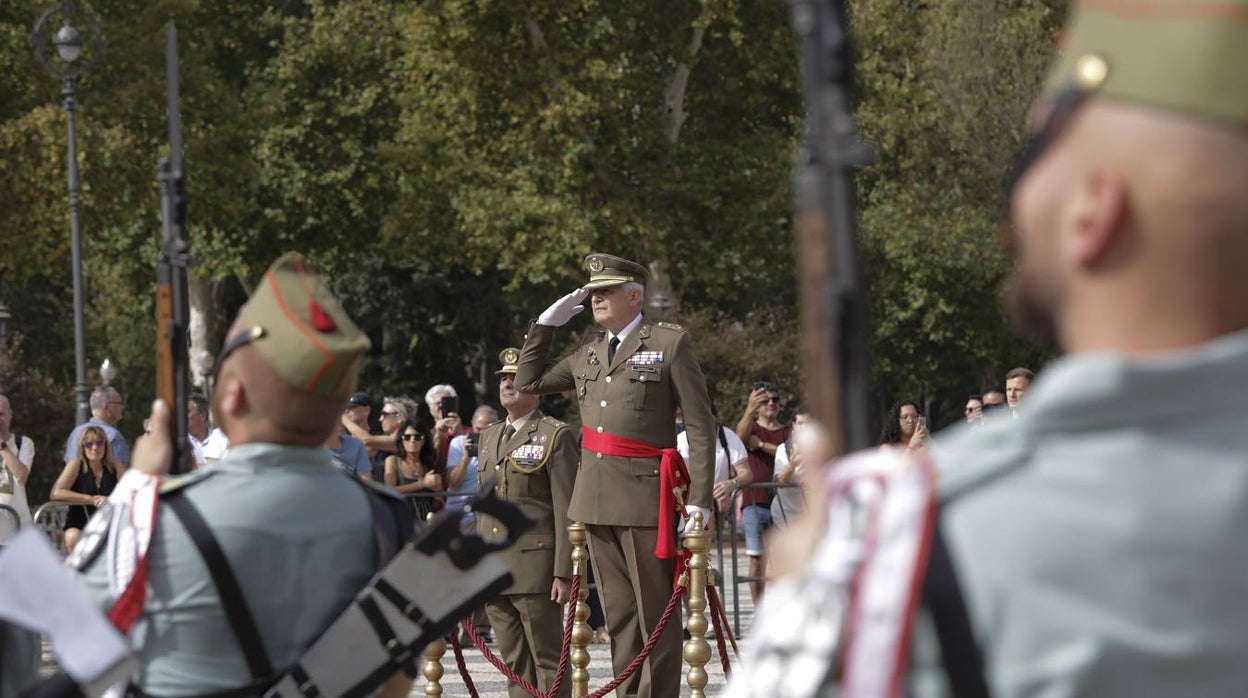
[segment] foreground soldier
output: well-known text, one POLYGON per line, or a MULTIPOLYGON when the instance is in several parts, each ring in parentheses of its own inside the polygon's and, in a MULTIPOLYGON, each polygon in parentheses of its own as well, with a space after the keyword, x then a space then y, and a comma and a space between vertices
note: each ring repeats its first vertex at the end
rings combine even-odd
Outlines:
MULTIPOLYGON (((344 400, 355 389, 359 362, 370 344, 315 273, 295 254, 277 260, 238 315, 217 360, 213 415, 230 437, 232 450, 212 467, 162 484, 154 534, 148 555, 146 602, 130 636, 143 664, 131 687, 138 696, 258 695, 322 633, 383 564, 366 487, 344 476, 322 444, 338 426, 344 400), (205 564, 204 538, 218 546, 226 564, 205 564), (191 515, 174 510, 189 504, 191 515)), ((110 591, 114 549, 85 538, 75 558, 84 586, 108 609, 118 592, 110 591)), ((168 427, 157 429, 134 465, 151 471, 168 467, 168 427)), ((404 696, 411 680, 400 676, 388 688, 404 696)), ((167 425, 167 414, 160 406, 153 413, 153 425, 167 425)))
MULTIPOLYGON (((478 478, 481 485, 493 477, 499 496, 515 504, 535 523, 533 528, 521 536, 517 544, 502 554, 515 581, 504 593, 487 604, 486 611, 501 653, 508 666, 541 691, 549 692, 556 676, 563 639, 563 609, 570 598, 571 548, 567 533, 568 508, 579 463, 579 450, 575 433, 566 424, 541 413, 538 397, 520 393, 513 383, 520 351, 511 347, 501 353, 499 398, 507 417, 485 428, 479 436, 478 478)), ((478 533, 489 542, 500 535, 499 522, 483 514, 477 518, 478 533)), ((510 698, 525 698, 529 696, 518 684, 508 684, 510 698)), ((558 696, 571 696, 572 678, 564 676, 558 696)))
MULTIPOLYGON (((1035 142, 1011 196, 1019 263, 1012 295, 1015 314, 1029 329, 1050 332, 1069 355, 1046 369, 1027 397, 1027 409, 1017 421, 995 421, 936 440, 933 451, 939 486, 939 515, 929 548, 906 554, 924 521, 858 568, 864 579, 897 548, 917 567, 928 557, 921 609, 908 606, 909 590, 865 583, 842 615, 823 605, 823 630, 854 629, 841 646, 816 656, 825 672, 801 687, 782 678, 804 648, 767 631, 730 696, 831 696, 836 683, 846 695, 1087 696, 1241 696, 1248 681, 1248 560, 1241 535, 1248 525, 1248 306, 1248 39, 1248 0, 1140 2, 1084 1, 1036 114, 1035 142), (865 618, 883 618, 892 628, 857 623, 865 618)), ((817 559, 792 583, 808 593, 836 587, 810 580, 847 580, 830 541, 845 534, 828 525, 817 559)), ((797 621, 808 607, 781 608, 776 591, 755 627, 786 620, 791 638, 831 637, 797 621)), ((887 498, 913 493, 922 478, 892 478, 887 498)), ((833 469, 859 467, 870 470, 859 456, 833 469)), ((894 565, 893 578, 911 578, 894 565)))
MULTIPOLYGON (((675 555, 673 486, 681 486, 670 467, 677 458, 674 413, 681 406, 690 443, 688 515, 699 512, 708 526, 715 452, 715 428, 704 378, 685 329, 668 323, 650 323, 641 313, 645 267, 604 253, 586 257, 590 282, 551 305, 530 327, 520 358, 515 383, 524 392, 540 394, 576 390, 582 421, 582 456, 568 517, 586 524, 594 573, 612 641, 612 665, 618 675, 640 652, 671 597, 675 555), (556 327, 565 324, 582 309, 588 295, 594 319, 606 331, 591 333, 580 348, 556 363, 546 364, 556 327)), ((667 625, 647 663, 617 690, 617 695, 662 698, 679 696, 681 679, 681 636, 678 618, 667 625)))

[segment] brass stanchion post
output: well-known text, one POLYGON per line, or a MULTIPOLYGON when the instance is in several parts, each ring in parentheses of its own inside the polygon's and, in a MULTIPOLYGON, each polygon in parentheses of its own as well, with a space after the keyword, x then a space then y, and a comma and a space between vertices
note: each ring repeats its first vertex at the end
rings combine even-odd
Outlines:
MULTIPOLYGON (((444 674, 441 660, 446 651, 447 643, 445 639, 440 638, 427 645, 423 653, 425 662, 421 672, 427 682, 425 689, 425 696, 432 698, 440 698, 443 694, 443 689, 440 682, 444 674)), ((457 631, 453 627, 452 632, 457 631)))
POLYGON ((710 546, 709 532, 703 530, 702 513, 694 513, 694 529, 684 537, 684 545, 691 553, 688 569, 689 592, 688 601, 688 617, 685 626, 691 638, 684 643, 683 658, 688 665, 687 682, 691 690, 689 698, 704 698, 708 677, 705 667, 711 657, 710 644, 704 639, 709 624, 705 614, 708 605, 706 591, 708 560, 707 556, 710 546))
POLYGON ((588 668, 590 657, 588 649, 593 631, 587 623, 591 611, 587 602, 588 594, 588 553, 586 548, 587 536, 585 527, 582 523, 574 522, 568 526, 568 534, 572 546, 573 574, 580 576, 581 581, 574 607, 574 620, 572 628, 570 657, 572 694, 573 698, 581 698, 589 693, 589 673, 588 668))

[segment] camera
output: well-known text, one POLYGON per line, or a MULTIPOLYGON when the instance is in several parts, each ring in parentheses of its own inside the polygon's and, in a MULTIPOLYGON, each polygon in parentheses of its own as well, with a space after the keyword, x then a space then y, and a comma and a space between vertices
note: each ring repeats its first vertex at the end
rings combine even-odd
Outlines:
POLYGON ((457 398, 453 396, 448 395, 441 398, 439 402, 439 410, 443 419, 452 414, 458 413, 457 398))
POLYGON ((469 458, 474 458, 478 457, 480 434, 479 432, 474 432, 467 435, 465 441, 466 441, 466 445, 465 449, 469 458))

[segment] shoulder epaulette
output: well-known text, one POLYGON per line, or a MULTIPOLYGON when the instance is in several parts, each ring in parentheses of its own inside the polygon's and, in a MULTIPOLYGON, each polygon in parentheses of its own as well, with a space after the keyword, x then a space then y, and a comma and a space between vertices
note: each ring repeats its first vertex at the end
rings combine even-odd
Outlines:
POLYGON ((683 333, 688 331, 683 326, 675 323, 662 321, 654 323, 654 326, 665 329, 683 333))
POLYGON ((218 471, 214 468, 204 468, 185 474, 169 477, 162 480, 160 486, 160 493, 165 494, 182 489, 202 481, 213 475, 218 471))
POLYGON ((600 330, 598 331, 592 331, 587 333, 582 337, 581 342, 582 347, 598 341, 605 337, 605 331, 600 330))
POLYGON ((544 415, 541 419, 541 422, 556 429, 564 428, 568 426, 568 424, 553 417, 544 415))

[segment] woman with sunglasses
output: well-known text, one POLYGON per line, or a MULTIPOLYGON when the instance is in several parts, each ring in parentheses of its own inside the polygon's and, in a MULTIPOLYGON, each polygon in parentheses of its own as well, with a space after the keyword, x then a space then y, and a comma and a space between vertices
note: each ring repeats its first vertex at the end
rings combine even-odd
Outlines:
POLYGON ((70 503, 64 526, 64 542, 67 550, 73 550, 91 513, 107 500, 124 470, 124 466, 113 457, 106 434, 100 427, 92 425, 86 428, 80 436, 77 448, 77 456, 67 464, 54 484, 50 495, 51 499, 70 503))
MULTIPOLYGON (((410 418, 405 420, 396 432, 395 445, 395 454, 387 457, 385 463, 385 483, 404 495, 419 492, 435 492, 443 490, 443 478, 435 470, 437 455, 429 430, 421 424, 410 418)), ((433 499, 426 497, 412 497, 411 502, 421 520, 429 513, 439 508, 433 499)))

